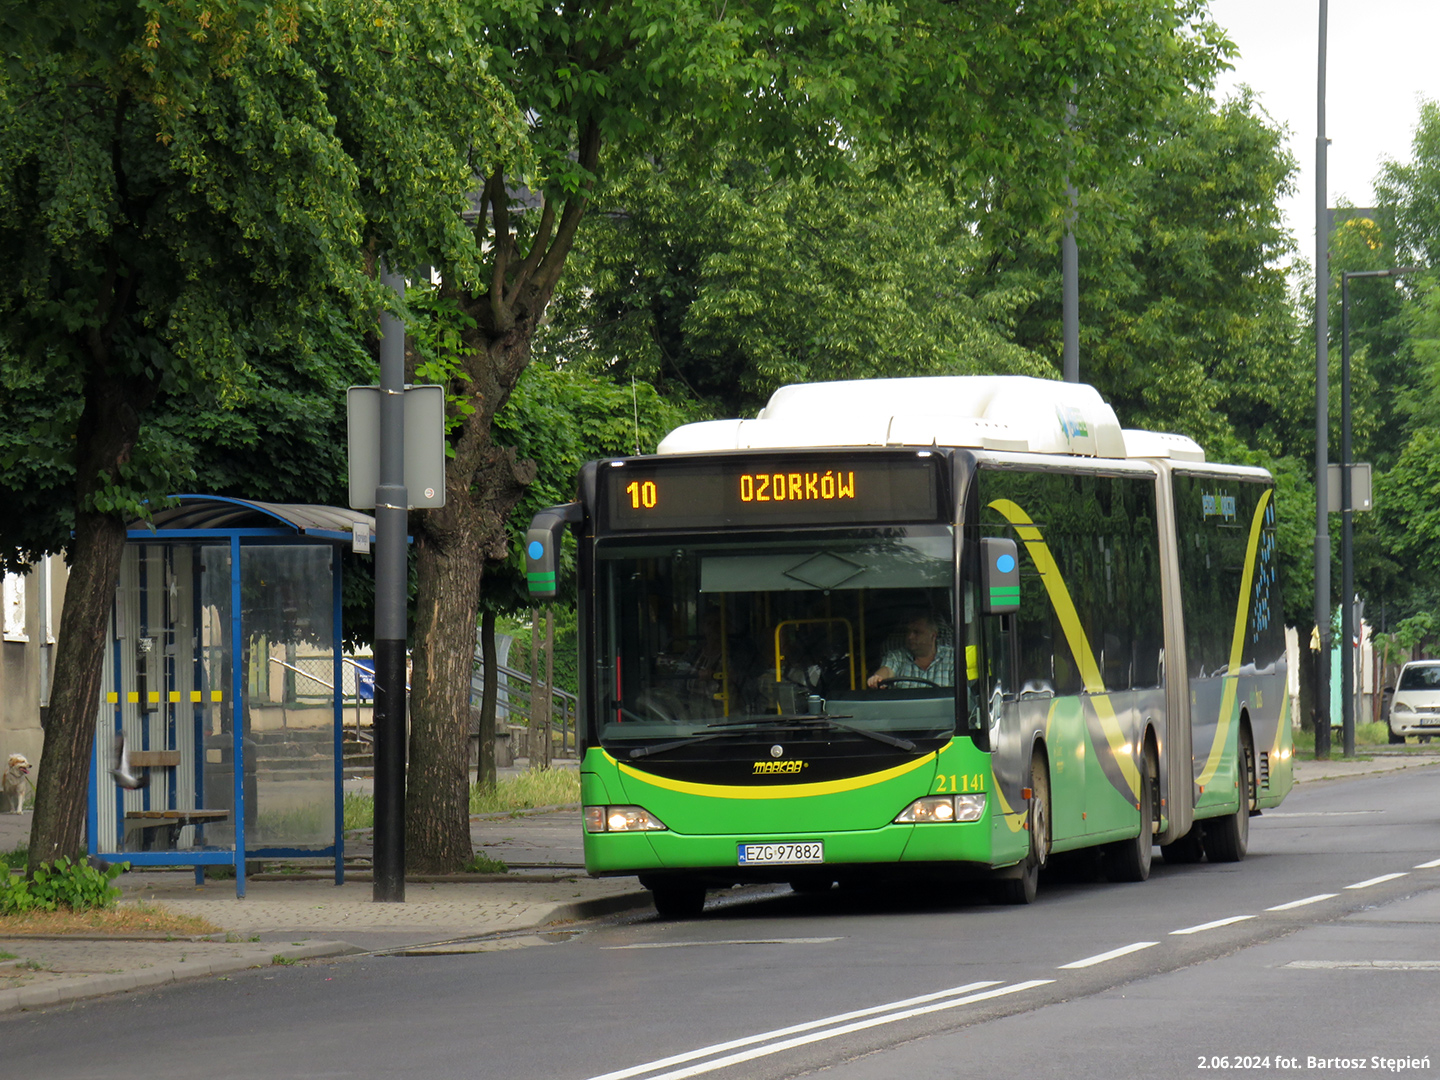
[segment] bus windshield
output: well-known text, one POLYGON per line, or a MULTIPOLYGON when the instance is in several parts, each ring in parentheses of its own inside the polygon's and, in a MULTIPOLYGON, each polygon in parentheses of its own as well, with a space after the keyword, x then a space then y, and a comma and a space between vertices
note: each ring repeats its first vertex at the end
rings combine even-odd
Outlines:
POLYGON ((947 526, 898 526, 809 535, 694 538, 601 541, 596 547, 600 733, 601 744, 633 748, 645 741, 712 735, 730 725, 743 728, 809 720, 837 733, 858 728, 900 741, 949 738, 956 726, 955 533, 947 526))

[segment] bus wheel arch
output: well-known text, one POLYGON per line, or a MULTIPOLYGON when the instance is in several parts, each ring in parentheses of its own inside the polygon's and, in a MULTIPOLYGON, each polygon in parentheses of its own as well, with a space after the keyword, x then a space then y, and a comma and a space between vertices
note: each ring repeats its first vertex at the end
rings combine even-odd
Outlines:
POLYGON ((1237 782, 1239 797, 1236 812, 1220 818, 1207 819, 1203 839, 1206 854, 1211 862, 1240 862, 1248 851, 1249 820, 1251 807, 1255 794, 1255 757, 1253 736, 1247 711, 1242 711, 1237 735, 1237 782))
POLYGON ((1138 806, 1139 830, 1135 838, 1107 845, 1104 856, 1105 874, 1112 882, 1143 882, 1149 877, 1153 859, 1155 828, 1159 807, 1159 764, 1158 743, 1153 728, 1148 726, 1143 740, 1139 764, 1138 806))
POLYGON ((1048 758, 1043 741, 1036 739, 1030 757, 1030 794, 1026 816, 1026 829, 1028 836, 1027 855, 1017 866, 1000 872, 1004 875, 993 882, 995 898, 998 902, 1017 905, 1029 904, 1035 900, 1038 890, 1039 875, 1048 860, 1051 841, 1050 816, 1050 795, 1048 758))

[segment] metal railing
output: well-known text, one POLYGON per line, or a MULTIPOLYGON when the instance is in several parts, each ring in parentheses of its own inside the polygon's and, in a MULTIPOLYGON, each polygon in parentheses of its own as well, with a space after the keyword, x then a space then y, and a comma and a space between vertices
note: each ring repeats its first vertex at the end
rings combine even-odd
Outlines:
MULTIPOLYGON (((533 718, 533 681, 527 673, 504 665, 497 665, 497 673, 502 677, 496 688, 496 722, 530 729, 533 718)), ((576 727, 578 712, 578 696, 558 687, 550 687, 545 736, 553 739, 558 731, 559 743, 554 756, 569 757, 576 753, 576 727)), ((271 655, 269 662, 304 677, 333 693, 334 683, 271 655)), ((356 693, 348 696, 354 703, 354 723, 347 724, 342 704, 342 726, 353 727, 359 741, 369 741, 360 721, 360 702, 373 699, 360 697, 357 678, 356 693)), ((471 705, 478 708, 483 690, 483 666, 477 649, 471 681, 471 705)), ((373 669, 348 657, 342 657, 342 662, 361 672, 373 674, 373 669)))
MULTIPOLYGON (((534 718, 533 681, 528 673, 497 663, 496 668, 499 678, 496 688, 496 723, 529 729, 534 718)), ((551 686, 549 693, 550 708, 546 712, 546 728, 544 737, 550 738, 555 747, 555 733, 559 735, 558 745, 552 756, 571 757, 577 752, 576 725, 578 714, 578 697, 562 688, 551 686)), ((475 653, 471 684, 471 707, 479 706, 484 687, 484 668, 478 648, 475 653)))

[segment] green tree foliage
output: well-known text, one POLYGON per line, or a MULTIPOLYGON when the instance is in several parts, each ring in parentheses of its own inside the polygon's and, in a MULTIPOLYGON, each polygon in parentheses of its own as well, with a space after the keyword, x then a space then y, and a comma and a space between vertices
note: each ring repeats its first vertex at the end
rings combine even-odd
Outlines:
POLYGON ((590 356, 617 377, 637 376, 670 393, 704 402, 717 416, 750 415, 782 384, 822 379, 976 373, 1049 374, 1049 363, 1008 342, 1006 321, 1017 299, 996 293, 977 300, 968 295, 978 244, 966 223, 967 208, 951 203, 932 184, 857 177, 823 186, 810 178, 778 179, 716 151, 716 163, 692 170, 682 154, 640 161, 600 200, 603 207, 578 249, 578 284, 556 299, 554 327, 541 337, 541 347, 560 356, 590 356))
POLYGON ((719 7, 690 0, 643 0, 626 4, 524 0, 472 0, 469 9, 492 48, 491 66, 527 115, 539 165, 528 187, 541 196, 538 208, 516 198, 522 175, 486 160, 476 233, 488 265, 477 280, 462 266, 443 266, 444 290, 471 321, 457 382, 474 409, 452 435, 446 509, 416 515, 418 588, 407 857, 417 870, 462 866, 470 851, 461 797, 470 660, 484 564, 505 556, 505 524, 532 470, 491 438, 491 426, 524 369, 603 170, 616 174, 664 147, 677 130, 694 134, 693 148, 723 145, 778 177, 842 180, 866 161, 857 146, 882 154, 884 175, 926 175, 953 189, 1011 201, 1016 217, 1041 215, 1060 199, 1062 175, 1098 176, 1128 155, 1128 143, 1188 81, 1206 78, 1228 44, 1206 16, 1203 0, 1037 0, 1023 4, 907 0, 898 4, 737 0, 719 7), (1072 99, 1091 104, 1084 128, 1067 127, 1064 104, 1072 99))
MULTIPOLYGON (((1356 581, 1368 601, 1367 617, 1384 627, 1405 627, 1405 648, 1422 648, 1430 639, 1420 632, 1440 609, 1435 543, 1440 534, 1440 473, 1434 465, 1440 437, 1440 294, 1436 260, 1440 254, 1440 105, 1428 101, 1421 105, 1409 162, 1386 161, 1376 182, 1377 206, 1374 219, 1343 215, 1333 237, 1335 271, 1416 267, 1418 272, 1402 278, 1357 279, 1350 282, 1351 345, 1354 371, 1355 460, 1375 463, 1375 512, 1355 515, 1356 581)), ((1339 289, 1332 289, 1332 328, 1339 325, 1339 289)))
MULTIPOLYGON (((1290 187, 1295 164, 1283 147, 1282 134, 1246 93, 1218 105, 1201 89, 1171 101, 1157 120, 1158 136, 1133 145, 1135 164, 1080 192, 1076 228, 1080 275, 1080 363, 1082 380, 1098 387, 1125 424, 1185 432, 1213 452, 1241 443, 1265 447, 1271 453, 1300 452, 1286 440, 1304 422, 1304 390, 1295 384, 1297 329, 1287 291, 1284 260, 1294 247, 1281 222, 1276 198, 1290 187)), ((1019 313, 1015 340, 1058 363, 1061 345, 1058 237, 1056 228, 1019 227, 1003 216, 981 224, 988 246, 987 281, 1001 288, 1026 290, 1036 299, 1019 313)))
POLYGON ((229 415, 265 398, 276 366, 302 371, 335 350, 338 329, 368 326, 384 296, 372 277, 374 251, 418 260, 420 251, 468 257, 471 239, 460 218, 475 147, 508 162, 517 144, 513 103, 488 73, 454 6, 443 0, 400 6, 337 0, 311 5, 234 0, 73 0, 37 18, 7 2, 0 17, 16 33, 0 85, 0 247, 10 271, 1 287, 0 406, 26 424, 0 444, 0 545, 8 562, 67 544, 70 568, 30 854, 32 864, 79 850, 105 626, 127 519, 196 478, 193 452, 208 435, 255 448, 266 435, 229 415), (161 421, 203 413, 211 426, 161 421))

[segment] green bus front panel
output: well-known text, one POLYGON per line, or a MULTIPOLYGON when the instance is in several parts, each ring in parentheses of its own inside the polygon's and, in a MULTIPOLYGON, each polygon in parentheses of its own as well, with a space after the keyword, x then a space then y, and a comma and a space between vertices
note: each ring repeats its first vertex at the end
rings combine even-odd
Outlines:
POLYGON ((582 797, 586 805, 630 805, 643 807, 667 826, 663 831, 585 834, 586 870, 593 874, 639 873, 656 870, 737 868, 739 844, 750 842, 824 841, 826 864, 844 865, 948 862, 1003 866, 1023 858, 1029 836, 1023 831, 1024 809, 1017 798, 1005 798, 997 788, 990 755, 975 748, 969 739, 957 738, 936 752, 903 760, 892 767, 847 780, 816 784, 772 782, 755 786, 682 783, 649 774, 617 760, 602 749, 590 748, 582 765, 582 797), (985 815, 974 823, 894 824, 895 817, 920 796, 957 791, 961 793, 985 792, 985 815))

